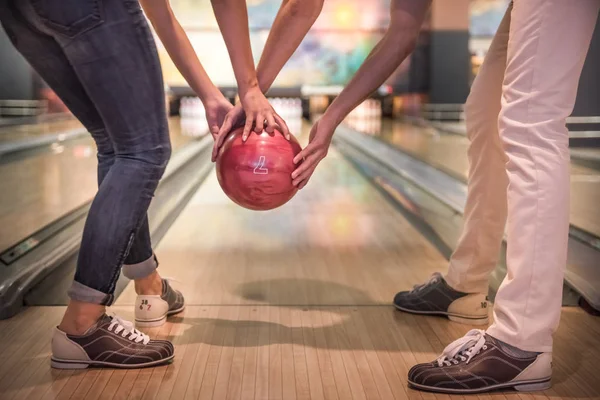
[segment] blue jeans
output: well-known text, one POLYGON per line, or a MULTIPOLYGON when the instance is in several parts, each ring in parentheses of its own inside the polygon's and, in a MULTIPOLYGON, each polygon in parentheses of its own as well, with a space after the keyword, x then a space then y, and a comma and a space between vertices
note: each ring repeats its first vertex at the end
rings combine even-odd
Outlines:
POLYGON ((150 275, 158 265, 152 251, 147 216, 147 210, 171 154, 161 69, 153 37, 137 0, 0 0, 0 22, 14 45, 92 135, 97 145, 98 157, 98 191, 93 201, 85 224, 74 283, 69 292, 71 299, 109 306, 114 300, 114 290, 123 264, 127 264, 124 270, 126 276, 135 279, 150 275))

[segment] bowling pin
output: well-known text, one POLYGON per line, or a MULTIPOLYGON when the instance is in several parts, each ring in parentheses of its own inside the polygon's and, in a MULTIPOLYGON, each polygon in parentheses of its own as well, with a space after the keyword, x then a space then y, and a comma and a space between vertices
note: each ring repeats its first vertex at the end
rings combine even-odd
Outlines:
POLYGON ((189 117, 189 100, 187 97, 183 97, 181 100, 181 107, 180 111, 181 117, 185 118, 189 117))

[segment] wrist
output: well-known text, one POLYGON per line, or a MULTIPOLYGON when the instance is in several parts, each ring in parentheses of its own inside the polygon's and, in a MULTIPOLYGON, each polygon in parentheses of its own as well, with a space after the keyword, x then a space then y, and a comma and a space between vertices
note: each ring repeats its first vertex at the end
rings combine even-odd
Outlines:
POLYGON ((221 101, 224 97, 220 90, 217 87, 213 86, 209 89, 204 91, 200 90, 196 91, 199 97, 203 104, 212 103, 221 101))
POLYGON ((331 139, 336 129, 339 124, 332 115, 326 112, 320 119, 318 122, 320 131, 322 128, 322 132, 328 132, 328 136, 330 140, 331 139))
POLYGON ((263 75, 258 69, 257 71, 257 79, 259 88, 263 94, 266 94, 270 86, 270 82, 269 84, 263 75))
POLYGON ((248 93, 256 90, 260 91, 260 89, 258 81, 256 77, 253 78, 240 84, 239 85, 239 94, 240 98, 244 98, 244 96, 248 93))
POLYGON ((340 108, 340 107, 336 105, 335 100, 328 108, 321 118, 325 123, 329 127, 330 127, 334 130, 344 120, 345 116, 344 112, 340 108))

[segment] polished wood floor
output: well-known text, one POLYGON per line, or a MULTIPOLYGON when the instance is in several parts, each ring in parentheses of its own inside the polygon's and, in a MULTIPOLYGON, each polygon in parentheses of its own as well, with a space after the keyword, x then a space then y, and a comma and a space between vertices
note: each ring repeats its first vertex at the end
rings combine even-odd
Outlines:
MULTIPOLYGON (((37 152, 31 155, 26 154, 10 162, 0 163, 0 227, 0 252, 15 244, 48 224, 91 200, 97 191, 97 166, 95 145, 91 137, 87 137, 53 144, 46 150, 37 152)), ((0 143, 10 137, 22 138, 44 135, 55 135, 60 132, 82 127, 77 121, 68 120, 42 124, 2 128, 0 135, 0 143)), ((190 136, 184 133, 179 119, 171 119, 170 123, 171 137, 173 149, 177 150, 191 140, 190 136)))
MULTIPOLYGON (((184 291, 188 306, 182 314, 171 318, 164 326, 146 331, 153 337, 172 339, 176 346, 176 358, 170 365, 138 370, 106 370, 60 371, 49 368, 51 330, 58 322, 65 307, 34 307, 5 322, 0 320, 0 399, 218 399, 446 399, 463 397, 423 393, 407 388, 407 371, 414 363, 434 360, 447 344, 472 328, 435 317, 419 317, 398 312, 389 305, 396 291, 407 289, 427 278, 432 272, 446 270, 446 261, 379 193, 334 151, 321 165, 310 184, 283 208, 263 213, 244 210, 232 204, 222 193, 213 175, 204 183, 157 248, 161 275, 175 278, 173 285, 184 291)), ((500 393, 470 397, 480 399, 600 399, 597 362, 600 357, 600 320, 576 308, 565 308, 556 338, 554 387, 549 391, 533 394, 500 393)), ((135 294, 130 284, 110 311, 132 320, 135 294)))
MULTIPOLYGON (((449 396, 418 392, 406 387, 407 370, 414 364, 434 360, 447 343, 465 333, 470 327, 433 317, 419 317, 394 311, 390 306, 292 306, 240 305, 202 306, 190 305, 181 316, 172 318, 165 326, 147 331, 154 337, 172 340, 176 347, 176 358, 172 364, 139 370, 108 370, 92 369, 80 371, 54 370, 49 367, 49 331, 59 320, 64 307, 32 308, 9 321, 0 321, 0 355, 0 396, 1 400, 18 399, 325 399, 492 399, 513 400, 600 399, 600 384, 597 379, 600 329, 599 321, 575 308, 564 309, 555 345, 553 387, 542 393, 525 393, 504 392, 474 396, 449 396)), ((112 310, 127 317, 133 316, 130 306, 115 306, 112 310)))
POLYGON ((10 143, 12 142, 38 138, 45 135, 55 135, 59 133, 63 133, 83 128, 80 122, 72 117, 58 120, 31 124, 15 125, 0 127, 0 144, 10 143))

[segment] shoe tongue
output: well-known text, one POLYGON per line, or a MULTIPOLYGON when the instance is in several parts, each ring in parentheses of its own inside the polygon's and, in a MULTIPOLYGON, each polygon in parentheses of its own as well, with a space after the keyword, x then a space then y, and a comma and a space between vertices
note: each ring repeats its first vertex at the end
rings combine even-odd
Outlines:
POLYGON ((94 331, 104 324, 106 323, 110 323, 112 320, 112 318, 106 314, 103 314, 92 326, 85 331, 84 335, 86 335, 94 331))

